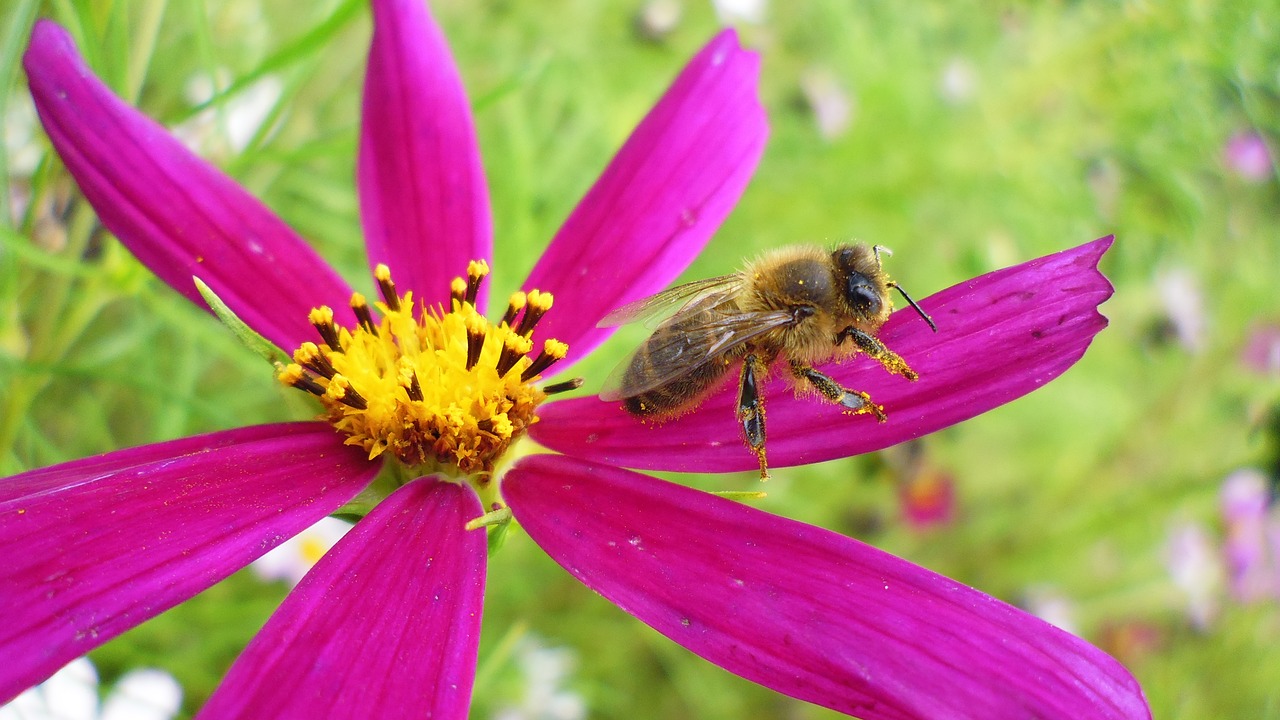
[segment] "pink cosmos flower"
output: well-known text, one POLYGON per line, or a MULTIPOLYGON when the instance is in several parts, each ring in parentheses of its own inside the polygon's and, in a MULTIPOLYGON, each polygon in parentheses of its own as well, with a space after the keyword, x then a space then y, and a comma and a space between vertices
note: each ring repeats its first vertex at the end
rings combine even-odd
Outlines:
MULTIPOLYGON (((200 717, 466 717, 474 672, 485 575, 485 534, 464 524, 503 501, 532 538, 571 573, 633 615, 714 663, 785 694, 866 718, 950 717, 1149 718, 1139 687, 1126 670, 1103 652, 1007 604, 846 537, 622 468, 745 471, 757 462, 735 437, 728 390, 678 420, 655 427, 639 425, 617 407, 589 398, 546 403, 531 436, 563 454, 525 456, 500 477, 450 468, 403 465, 392 445, 352 446, 325 421, 259 425, 114 452, 0 480, 0 613, 0 702, 8 700, 72 659, 215 583, 350 500, 382 471, 399 471, 397 486, 306 575, 234 665, 200 717)), ((51 141, 106 226, 143 262, 192 302, 202 303, 191 278, 198 275, 248 326, 285 349, 315 339, 315 326, 343 327, 342 344, 358 335, 349 287, 295 233, 234 183, 109 92, 88 70, 64 30, 44 20, 35 27, 25 63, 33 96, 51 141), (330 325, 309 313, 321 304, 337 309, 330 325)), ((691 261, 737 200, 762 151, 767 128, 756 94, 758 59, 725 30, 695 56, 576 207, 525 283, 556 298, 538 331, 567 343, 560 366, 571 364, 608 337, 596 323, 608 310, 664 287, 691 261)), ((846 383, 870 371, 889 423, 861 422, 769 386, 770 457, 776 467, 868 452, 948 426, 1027 393, 1073 365, 1106 321, 1095 309, 1112 291, 1096 268, 1108 238, 960 284, 923 301, 942 329, 935 337, 918 319, 894 316, 880 335, 921 373, 919 383, 901 382, 858 361, 825 369, 846 383)), ((472 258, 491 258, 490 210, 465 95, 440 31, 417 0, 376 0, 357 178, 371 268, 386 263, 418 303, 451 307, 473 324, 486 303, 474 263, 462 287, 449 285, 472 258)), ((442 437, 459 454, 461 440, 497 436, 504 412, 477 418, 462 413, 471 435, 442 437)), ((453 389, 401 376, 400 401, 453 389)), ((471 364, 469 323, 460 344, 468 372, 495 374, 486 361, 471 364)), ((539 373, 508 389, 540 401, 539 373)), ((338 409, 339 421, 371 415, 384 397, 374 396, 359 413, 338 409)), ((356 402, 331 376, 325 399, 356 402)), ((488 332, 514 334, 509 324, 479 325, 488 332)), ((300 384, 325 378, 308 364, 300 384)), ((401 315, 388 306, 381 331, 401 315)))

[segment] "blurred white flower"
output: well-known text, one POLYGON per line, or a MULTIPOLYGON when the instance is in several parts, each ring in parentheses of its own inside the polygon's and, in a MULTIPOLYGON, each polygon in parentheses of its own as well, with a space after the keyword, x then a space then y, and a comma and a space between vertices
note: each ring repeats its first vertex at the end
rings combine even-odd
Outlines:
POLYGON ((3 120, 4 147, 8 172, 11 178, 29 178, 35 170, 43 154, 42 146, 37 140, 37 117, 33 102, 27 93, 14 93, 8 100, 3 120))
POLYGON ((764 23, 767 14, 768 0, 712 0, 712 5, 721 23, 726 25, 740 22, 758 25, 764 23))
POLYGON ((1155 278, 1155 285, 1162 306, 1169 322, 1180 344, 1191 354, 1199 354, 1205 347, 1207 331, 1204 296, 1199 280, 1193 273, 1185 268, 1179 267, 1160 271, 1155 278))
POLYGON ((1188 617, 1193 627, 1205 631, 1211 626, 1219 611, 1219 596, 1222 579, 1222 567, 1215 545, 1209 534, 1201 524, 1184 520, 1170 528, 1165 542, 1165 565, 1173 582, 1186 596, 1188 617))
MULTIPOLYGON (((216 158, 236 155, 244 151, 277 105, 283 93, 283 84, 279 78, 268 75, 247 86, 225 101, 220 107, 210 106, 172 129, 173 133, 194 152, 206 157, 216 158)), ((199 106, 209 102, 230 84, 229 74, 220 70, 212 76, 203 73, 188 80, 184 95, 192 106, 199 106)))
POLYGON ((674 30, 680 21, 683 11, 683 6, 681 0, 648 0, 641 7, 636 16, 636 26, 640 34, 644 37, 651 40, 662 40, 674 30))
POLYGON ((976 74, 969 62, 960 58, 952 58, 943 69, 939 81, 939 91, 944 101, 953 105, 961 105, 971 100, 975 92, 977 84, 976 74))
POLYGON ((295 586, 326 552, 334 546, 351 528, 352 524, 336 518, 326 517, 297 535, 287 540, 250 564, 249 569, 263 579, 269 581, 283 580, 295 586))
POLYGON ((561 687, 562 683, 571 676, 577 664, 576 656, 570 649, 543 646, 535 637, 523 640, 517 656, 525 681, 525 689, 521 703, 517 706, 504 708, 494 715, 494 720, 581 720, 586 717, 586 706, 582 696, 561 687))
POLYGON ((1074 634, 1079 634, 1075 619, 1075 607, 1073 602, 1066 596, 1055 589, 1045 586, 1033 586, 1024 592, 1022 604, 1025 610, 1039 618, 1067 632, 1074 634))
POLYGON ((843 134, 851 124, 854 108, 854 103, 836 75, 825 68, 810 68, 801 75, 799 82, 802 93, 813 114, 819 132, 824 139, 832 140, 843 134))
POLYGON ((169 720, 177 714, 181 704, 182 691, 176 680, 168 673, 155 669, 134 670, 124 675, 107 694, 103 702, 99 704, 99 681, 95 668, 87 658, 79 658, 60 670, 43 683, 28 690, 0 709, 0 720, 169 720))

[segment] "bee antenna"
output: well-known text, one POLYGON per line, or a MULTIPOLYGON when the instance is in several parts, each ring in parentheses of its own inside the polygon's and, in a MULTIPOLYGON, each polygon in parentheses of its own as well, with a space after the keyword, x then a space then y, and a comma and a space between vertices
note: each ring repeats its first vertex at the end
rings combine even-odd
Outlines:
POLYGON ((891 282, 887 285, 896 289, 908 303, 928 324, 933 332, 937 333, 938 329, 934 321, 910 296, 900 285, 895 282, 891 282))
POLYGON ((882 265, 881 258, 881 254, 892 257, 893 252, 890 248, 880 245, 874 245, 872 249, 878 266, 882 265))

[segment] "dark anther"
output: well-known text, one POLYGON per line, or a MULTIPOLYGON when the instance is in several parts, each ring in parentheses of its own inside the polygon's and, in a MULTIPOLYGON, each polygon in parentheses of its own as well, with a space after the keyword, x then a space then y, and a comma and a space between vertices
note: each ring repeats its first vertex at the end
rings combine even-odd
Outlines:
POLYGON ((542 388, 543 393, 547 395, 552 395, 579 389, 584 383, 584 379, 579 377, 564 381, 547 385, 542 388))
POLYGON ((351 307, 356 316, 360 326, 367 332, 375 336, 378 334, 369 306, 361 298, 360 302, 353 302, 351 307))

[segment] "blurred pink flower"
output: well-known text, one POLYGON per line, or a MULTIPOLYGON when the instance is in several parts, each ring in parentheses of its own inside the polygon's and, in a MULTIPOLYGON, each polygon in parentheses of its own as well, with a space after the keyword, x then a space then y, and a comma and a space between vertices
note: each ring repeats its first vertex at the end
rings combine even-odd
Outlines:
MULTIPOLYGON (((728 389, 696 411, 656 428, 639 424, 619 408, 590 397, 545 404, 531 435, 566 454, 525 456, 502 479, 503 499, 532 538, 571 573, 630 613, 711 662, 782 693, 865 718, 937 717, 1148 718, 1140 688, 1125 669, 1099 650, 1005 603, 845 537, 624 469, 630 467, 721 472, 754 468, 757 460, 733 438, 728 389)), ((208 587, 338 508, 366 487, 382 466, 320 421, 247 427, 114 452, 0 480, 0 548, 11 561, 1 568, 0 703, 45 678, 66 662, 208 587)), ((466 717, 475 667, 485 575, 485 534, 463 526, 484 511, 471 484, 436 475, 409 480, 383 500, 310 571, 236 662, 200 717, 466 717)), ((198 274, 248 326, 283 347, 312 338, 307 312, 318 305, 343 308, 351 288, 294 232, 236 184, 109 92, 87 68, 63 29, 41 20, 24 60, 33 96, 52 143, 107 227, 164 281, 200 305, 191 277, 198 274)), ((582 357, 612 332, 595 325, 608 310, 667 286, 696 255, 739 197, 762 151, 767 127, 756 93, 759 60, 725 30, 695 56, 569 217, 523 285, 555 293, 556 307, 538 328, 570 345, 563 367, 582 357)), ((1112 241, 1107 238, 962 283, 921 302, 942 326, 936 337, 917 318, 893 317, 880 335, 921 373, 917 384, 885 378, 876 398, 892 409, 890 423, 857 423, 832 408, 770 389, 770 450, 775 467, 872 451, 959 422, 1031 391, 1072 366, 1106 322, 1095 307, 1112 293, 1096 264, 1112 241)), ((390 264, 400 286, 426 305, 449 302, 449 282, 473 258, 491 258, 489 204, 466 98, 441 32, 416 0, 375 0, 357 178, 370 265, 390 264)), ((845 383, 872 370, 865 361, 824 368, 845 383)), ((337 322, 351 327, 354 315, 342 308, 337 322)))
POLYGON ((953 521, 955 513, 955 479, 951 474, 939 468, 927 466, 901 480, 898 489, 903 515, 909 524, 920 529, 946 524, 953 521))
POLYGON ((1280 599, 1280 509, 1271 498, 1267 476, 1258 469, 1244 468, 1231 473, 1224 481, 1220 494, 1221 512, 1225 529, 1224 552, 1230 590, 1237 601, 1247 603, 1267 599, 1280 599))
POLYGON ((1260 134, 1252 131, 1237 133, 1229 139, 1223 150, 1224 161, 1228 168, 1244 179, 1253 182, 1262 182, 1271 177, 1274 171, 1270 152, 1266 142, 1260 134))
POLYGON ((1244 349, 1241 354, 1241 358, 1245 366, 1252 370, 1261 374, 1280 375, 1280 325, 1269 323, 1255 325, 1249 332, 1244 349))

